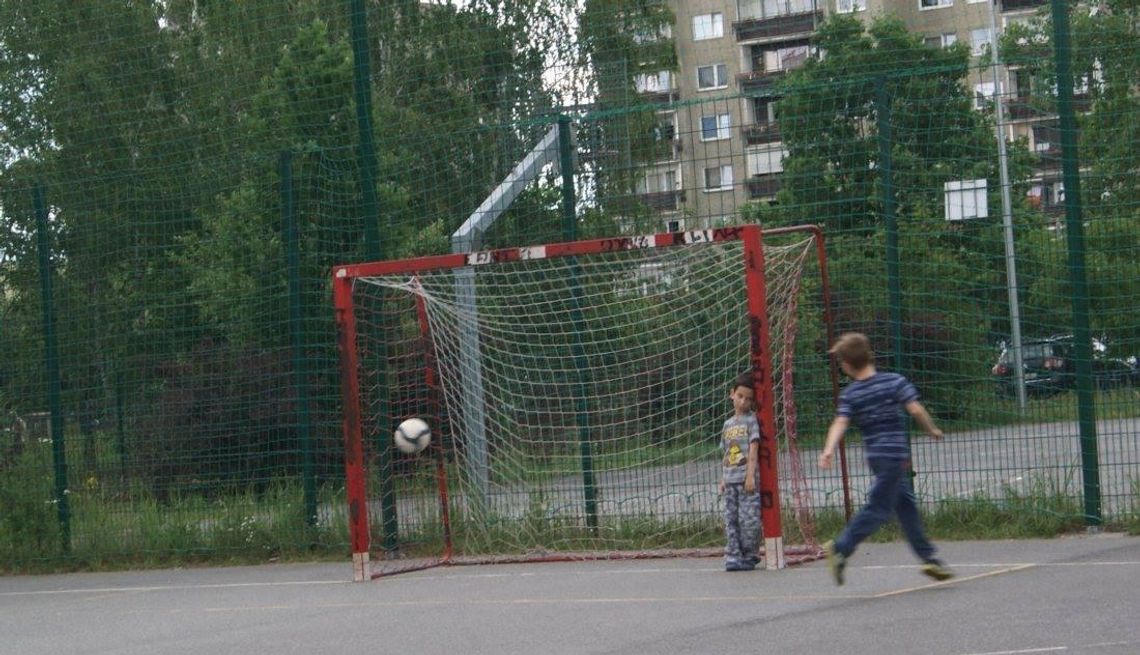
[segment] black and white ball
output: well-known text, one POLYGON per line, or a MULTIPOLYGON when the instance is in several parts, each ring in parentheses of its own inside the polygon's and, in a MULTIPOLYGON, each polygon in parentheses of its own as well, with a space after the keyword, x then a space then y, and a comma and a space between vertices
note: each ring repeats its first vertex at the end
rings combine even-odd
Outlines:
POLYGON ((430 428, 426 422, 419 418, 409 418, 400 423, 394 434, 394 443, 397 449, 406 454, 414 454, 423 450, 430 444, 431 438, 430 428))

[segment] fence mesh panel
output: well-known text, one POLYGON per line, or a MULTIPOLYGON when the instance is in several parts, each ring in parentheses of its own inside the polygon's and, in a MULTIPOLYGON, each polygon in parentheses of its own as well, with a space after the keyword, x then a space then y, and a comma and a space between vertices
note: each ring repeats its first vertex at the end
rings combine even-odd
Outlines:
MULTIPOLYGON (((464 243, 480 249, 755 223, 767 229, 810 222, 825 231, 835 326, 871 335, 881 366, 908 374, 949 436, 941 445, 915 438, 916 486, 926 511, 946 514, 984 507, 1084 524, 1133 525, 1139 512, 1140 258, 1140 43, 1135 3, 1019 0, 999 4, 913 1, 887 16, 880 2, 739 2, 698 10, 677 1, 384 3, 370 0, 90 2, 0 0, 0 524, 0 561, 15 569, 62 565, 348 553, 339 382, 329 271, 336 264, 451 252, 454 234, 490 198, 496 221, 464 243), (508 201, 502 185, 552 129, 561 137, 508 201)), ((795 367, 800 445, 808 451, 806 492, 822 516, 844 512, 840 482, 810 465, 833 409, 824 333, 818 331, 798 344, 795 367)), ((867 484, 856 432, 847 443, 855 503, 867 484)), ((819 298, 818 282, 808 277, 803 297, 819 298)))

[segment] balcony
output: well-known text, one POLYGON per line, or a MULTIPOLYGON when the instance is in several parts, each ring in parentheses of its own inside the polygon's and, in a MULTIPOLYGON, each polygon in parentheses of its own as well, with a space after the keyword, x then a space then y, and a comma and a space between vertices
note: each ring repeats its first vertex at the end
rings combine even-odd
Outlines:
POLYGON ((1051 115, 1049 112, 1043 109, 1029 97, 1016 97, 1004 101, 1006 104, 1006 115, 1009 120, 1030 120, 1044 118, 1051 115))
MULTIPOLYGON (((1018 97, 1005 100, 1006 116, 1009 120, 1031 120, 1049 118, 1055 118, 1057 113, 1055 100, 1045 100, 1041 98, 1018 97), (1053 106, 1046 107, 1046 103, 1053 106)), ((1073 95, 1072 106, 1073 111, 1077 113, 1086 113, 1092 110, 1093 100, 1087 92, 1077 91, 1073 95)))
POLYGON ((683 143, 681 139, 677 137, 662 139, 654 143, 652 149, 650 157, 654 161, 674 161, 680 159, 683 148, 683 143))
POLYGON ((748 178, 747 183, 748 194, 751 199, 766 198, 774 197, 778 191, 782 188, 781 178, 779 174, 772 174, 768 175, 754 175, 748 178))
POLYGON ((1061 166, 1062 150, 1058 145, 1050 144, 1047 148, 1035 150, 1037 168, 1042 169, 1059 169, 1061 166))
POLYGON ((744 140, 747 145, 757 145, 770 143, 780 141, 781 137, 778 123, 773 121, 742 126, 742 135, 744 140))
POLYGON ((737 75, 737 82, 741 92, 750 92, 755 93, 769 91, 774 85, 786 72, 782 70, 772 71, 765 71, 761 70, 741 73, 737 75))
POLYGON ((734 23, 733 28, 737 41, 744 41, 760 39, 768 39, 796 35, 809 34, 815 31, 816 27, 823 19, 823 12, 818 10, 806 12, 787 14, 765 17, 747 18, 734 23))
POLYGON ((1003 0, 1001 4, 1001 10, 1004 12, 1016 11, 1037 8, 1047 4, 1047 0, 1003 0))
POLYGON ((639 194, 638 199, 645 205, 657 211, 676 211, 685 199, 685 192, 682 190, 674 191, 656 192, 639 194))
POLYGON ((645 103, 660 105, 669 105, 675 102, 679 99, 678 90, 674 89, 668 89, 666 90, 649 90, 640 92, 640 97, 645 103))

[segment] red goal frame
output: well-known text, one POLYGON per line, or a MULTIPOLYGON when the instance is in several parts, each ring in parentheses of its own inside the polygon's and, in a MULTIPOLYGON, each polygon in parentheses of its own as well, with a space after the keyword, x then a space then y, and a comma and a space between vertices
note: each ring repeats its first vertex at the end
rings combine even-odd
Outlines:
MULTIPOLYGON (((763 235, 805 231, 814 233, 824 284, 824 313, 830 313, 822 233, 817 226, 797 226, 764 231, 758 224, 729 227, 566 242, 335 266, 332 275, 343 406, 343 430, 348 517, 355 581, 373 578, 369 557, 371 542, 366 490, 364 437, 359 376, 360 359, 357 350, 357 328, 354 312, 353 285, 357 279, 378 275, 407 274, 535 259, 547 259, 639 249, 675 247, 714 242, 738 241, 742 243, 750 345, 749 350, 760 433, 759 480, 764 546, 768 568, 786 567, 777 462, 778 449, 772 361, 764 268, 763 235)), ((450 560, 451 547, 446 504, 446 483, 440 455, 439 468, 446 548, 442 563, 450 560)), ((846 460, 840 449, 845 499, 847 495, 846 460)), ((829 342, 831 338, 831 319, 825 316, 829 342)), ((424 373, 430 377, 435 374, 429 363, 424 373)), ((838 387, 833 367, 833 387, 838 387)))

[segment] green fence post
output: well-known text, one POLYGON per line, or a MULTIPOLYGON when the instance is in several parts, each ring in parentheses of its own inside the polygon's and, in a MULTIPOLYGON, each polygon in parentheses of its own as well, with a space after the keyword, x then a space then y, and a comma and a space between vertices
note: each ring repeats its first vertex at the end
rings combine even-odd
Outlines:
MULTIPOLYGON (((576 424, 578 429, 583 482, 583 489, 587 526, 592 530, 598 530, 597 499, 597 489, 593 466, 592 441, 586 397, 586 377, 589 366, 580 337, 583 331, 576 327, 575 332, 576 337, 573 346, 578 383, 576 424)), ((571 241, 577 237, 576 194, 573 176, 573 158, 571 124, 568 116, 563 115, 558 118, 562 208, 562 235, 564 240, 571 241)), ((581 289, 578 283, 578 262, 575 256, 571 261, 571 288, 575 301, 571 314, 575 326, 582 326, 584 319, 581 310, 581 289)))
POLYGON ((304 518, 307 524, 316 525, 316 488, 314 474, 313 452, 311 440, 311 420, 309 402, 308 375, 303 338, 303 301, 301 288, 299 231, 293 198, 292 153, 286 149, 280 155, 281 208, 286 242, 289 306, 289 326, 293 359, 294 381, 296 389, 296 423, 301 443, 302 457, 303 497, 304 518))
POLYGON ((117 364, 114 376, 114 386, 116 419, 115 423, 117 452, 120 466, 120 476, 125 485, 128 469, 128 457, 126 443, 125 418, 125 403, 122 373, 117 364))
MULTIPOLYGON (((379 212, 375 186, 376 182, 377 161, 373 135, 371 82, 366 8, 363 0, 349 0, 354 68, 354 85, 358 135, 358 165, 362 198, 366 256, 373 261, 383 259, 383 250, 379 236, 379 212)), ((382 516, 382 545, 387 551, 398 548, 398 521, 393 474, 394 465, 391 440, 384 437, 391 433, 393 425, 377 425, 378 442, 377 446, 379 482, 379 499, 382 516)), ((387 389, 387 371, 385 358, 379 355, 374 363, 381 390, 387 389)), ((379 421, 389 421, 389 408, 387 404, 387 394, 382 391, 378 396, 379 405, 377 415, 379 421)))
POLYGON ((1077 127, 1073 107, 1073 81, 1071 69, 1071 49, 1069 19, 1065 4, 1060 0, 1052 0, 1052 10, 1057 78, 1056 82, 1062 156, 1062 175, 1065 193, 1066 235, 1071 294, 1072 315, 1076 357, 1076 383, 1083 480, 1085 518, 1090 527, 1102 525, 1102 514, 1092 370, 1092 338, 1089 323, 1089 299, 1085 260, 1085 247, 1081 209, 1079 161, 1077 143, 1077 127))
POLYGON ((378 220, 378 203, 375 186, 377 166, 373 132, 371 82, 368 43, 367 16, 363 0, 350 0, 351 39, 354 62, 354 94, 358 133, 357 155, 363 210, 364 230, 367 258, 382 259, 378 220))
POLYGON ((884 75, 875 78, 877 124, 880 155, 879 169, 882 188, 882 208, 886 245, 886 267, 888 287, 888 305, 890 320, 894 368, 899 372, 903 372, 902 321, 902 304, 899 266, 898 235, 893 180, 891 113, 890 100, 884 75))
POLYGON ((57 338, 55 331, 55 314, 52 281, 53 271, 50 260, 50 243, 48 235, 48 216, 43 188, 38 185, 33 192, 33 203, 36 225, 42 300, 45 349, 45 364, 54 470, 54 497, 61 534, 61 546, 64 553, 70 553, 70 512, 67 468, 61 399, 61 385, 57 338))

